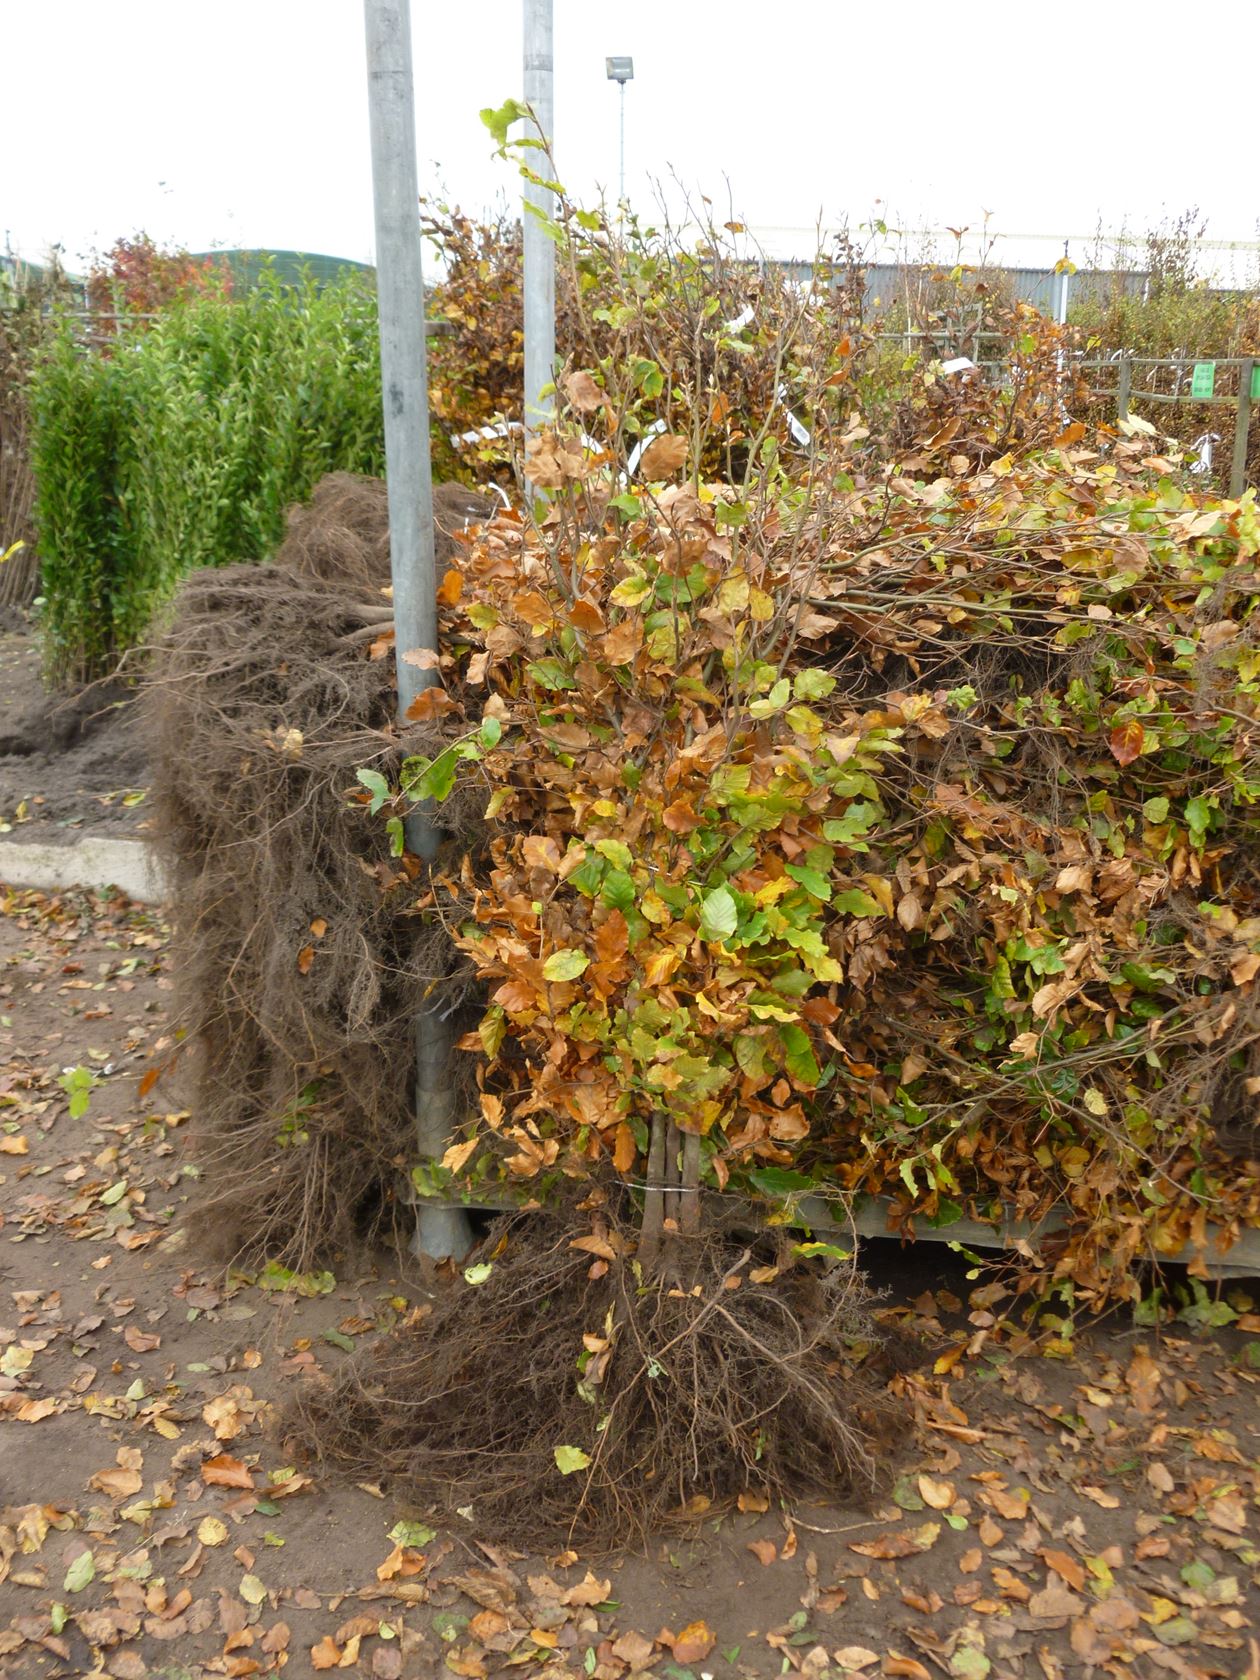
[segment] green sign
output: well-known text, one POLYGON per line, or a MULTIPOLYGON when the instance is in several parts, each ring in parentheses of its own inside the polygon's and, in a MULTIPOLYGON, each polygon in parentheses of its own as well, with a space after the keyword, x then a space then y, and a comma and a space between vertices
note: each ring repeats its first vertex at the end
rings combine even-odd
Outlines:
POLYGON ((1191 398, 1209 398, 1214 394, 1215 362, 1201 362, 1194 365, 1191 387, 1191 398))
POLYGON ((1253 401, 1260 401, 1260 364, 1253 364, 1251 375, 1250 396, 1253 401))

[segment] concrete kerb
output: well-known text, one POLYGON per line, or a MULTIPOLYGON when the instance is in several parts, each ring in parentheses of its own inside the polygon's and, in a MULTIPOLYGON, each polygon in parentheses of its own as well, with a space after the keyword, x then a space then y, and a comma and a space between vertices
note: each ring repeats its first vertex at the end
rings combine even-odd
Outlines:
POLYGON ((150 848, 142 841, 89 835, 70 844, 0 840, 0 881, 9 886, 49 890, 84 888, 99 890, 113 887, 137 902, 156 904, 164 897, 162 878, 150 848))

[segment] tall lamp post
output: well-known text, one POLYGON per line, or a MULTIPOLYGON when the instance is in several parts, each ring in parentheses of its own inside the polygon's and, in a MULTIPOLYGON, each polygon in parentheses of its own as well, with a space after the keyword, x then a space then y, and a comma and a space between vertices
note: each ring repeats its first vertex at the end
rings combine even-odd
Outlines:
POLYGON ((625 96, 626 84, 634 75, 633 58, 629 56, 607 56, 606 61, 606 78, 619 84, 620 94, 620 139, 619 162, 619 204, 625 204, 625 96))

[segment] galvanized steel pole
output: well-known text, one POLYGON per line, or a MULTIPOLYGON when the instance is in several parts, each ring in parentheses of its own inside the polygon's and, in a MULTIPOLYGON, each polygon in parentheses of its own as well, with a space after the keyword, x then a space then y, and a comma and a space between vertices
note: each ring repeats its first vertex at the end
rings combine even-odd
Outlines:
MULTIPOLYGON (((420 689, 438 680, 437 673, 403 661, 404 652, 438 648, 438 639, 421 240, 419 214, 409 0, 364 0, 375 221, 377 283, 390 537, 400 722, 420 689)), ((436 1013, 424 1009, 416 1019, 416 1140, 422 1158, 441 1157, 456 1119, 450 1074, 453 1032, 436 1013)), ((471 1232, 464 1210, 419 1203, 412 1252, 438 1258, 462 1254, 470 1247, 471 1232)), ((435 856, 441 835, 432 808, 420 807, 408 819, 405 836, 410 850, 429 861, 435 856)))
MULTIPOLYGON (((553 384, 555 369, 555 247, 531 206, 549 220, 555 213, 554 193, 531 182, 526 182, 523 226, 524 423, 527 440, 554 418, 554 396, 542 397, 544 387, 553 384)), ((524 0, 524 98, 534 115, 536 126, 531 125, 530 137, 543 139, 550 148, 554 138, 552 0, 524 0)), ((545 154, 532 148, 524 154, 529 169, 550 180, 553 167, 545 154)))

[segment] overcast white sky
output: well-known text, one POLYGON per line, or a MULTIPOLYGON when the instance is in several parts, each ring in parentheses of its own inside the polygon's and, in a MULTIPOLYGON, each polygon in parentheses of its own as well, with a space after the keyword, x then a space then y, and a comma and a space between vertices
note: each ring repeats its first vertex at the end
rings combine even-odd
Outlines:
MULTIPOLYGON (((627 91, 627 189, 638 205, 671 169, 690 189, 708 192, 758 230, 870 219, 873 208, 904 227, 980 226, 987 209, 997 230, 1058 236, 1146 227, 1197 204, 1216 239, 1260 240, 1260 106, 1237 79, 1254 72, 1260 29, 1257 0, 1218 0, 1192 8, 1165 0, 975 0, 953 8, 923 0, 801 0, 775 5, 763 0, 638 0, 634 6, 555 0, 557 158, 562 179, 583 200, 617 192, 617 89, 604 78, 605 54, 632 53, 636 78, 627 91)), ((373 253, 361 0, 0 0, 0 57, 4 73, 0 217, 15 250, 33 259, 58 241, 70 265, 136 229, 188 247, 271 246, 370 259, 373 253)), ((518 186, 492 150, 477 112, 521 92, 521 0, 413 0, 421 190, 442 191, 474 211, 518 186)), ((1008 260, 1053 261, 1050 242, 1006 248, 1008 260)), ((804 234, 767 236, 769 249, 809 254, 804 234)))

